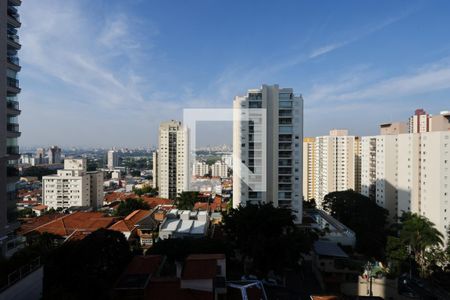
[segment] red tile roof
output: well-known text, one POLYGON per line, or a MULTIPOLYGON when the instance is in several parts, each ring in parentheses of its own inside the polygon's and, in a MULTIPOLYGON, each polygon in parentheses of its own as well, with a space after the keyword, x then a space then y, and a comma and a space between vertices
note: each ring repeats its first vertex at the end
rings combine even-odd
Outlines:
POLYGON ((151 275, 155 273, 158 269, 163 259, 164 258, 160 255, 149 255, 145 256, 135 256, 129 264, 126 269, 124 273, 124 274, 128 275, 133 274, 147 274, 151 275))
POLYGON ((65 237, 69 236, 75 231, 81 231, 92 232, 100 228, 107 228, 114 222, 115 218, 113 217, 105 217, 103 213, 99 212, 76 212, 71 214, 62 216, 44 224, 34 228, 27 232, 33 231, 41 233, 47 232, 65 237))
POLYGON ((141 197, 144 202, 148 204, 151 209, 152 209, 160 205, 174 205, 174 201, 173 200, 155 197, 144 196, 142 197, 141 197))
POLYGON ((44 210, 48 208, 46 207, 48 206, 44 205, 40 204, 42 205, 37 205, 31 208, 34 210, 44 210))
POLYGON ((217 274, 217 263, 215 259, 202 259, 192 260, 186 259, 181 277, 182 280, 208 279, 213 279, 217 274))
POLYGON ((111 203, 117 201, 123 201, 129 198, 138 198, 138 196, 136 194, 132 193, 114 192, 110 192, 112 193, 107 193, 104 197, 104 202, 109 203, 111 203))
POLYGON ((142 219, 152 213, 151 212, 150 210, 135 210, 127 216, 124 219, 117 222, 110 226, 109 229, 122 232, 130 232, 134 230, 135 228, 136 223, 142 219))
POLYGON ((22 223, 18 231, 18 234, 23 235, 25 235, 35 229, 56 219, 64 217, 66 215, 59 213, 52 213, 54 214, 49 214, 30 219, 29 218, 26 222, 22 223))
MULTIPOLYGON (((210 212, 221 211, 225 211, 227 208, 227 203, 223 203, 222 201, 222 197, 218 196, 216 196, 213 201, 213 202, 209 204, 209 210, 210 212)), ((208 203, 204 202, 196 202, 194 206, 194 210, 208 210, 208 203)))

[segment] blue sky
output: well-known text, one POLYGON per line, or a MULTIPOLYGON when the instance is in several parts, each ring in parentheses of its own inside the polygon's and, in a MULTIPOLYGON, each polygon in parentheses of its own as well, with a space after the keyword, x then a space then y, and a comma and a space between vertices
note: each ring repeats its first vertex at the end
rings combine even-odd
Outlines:
MULTIPOLYGON (((198 0, 183 1, 121 0, 40 0, 23 2, 20 12, 23 26, 20 30, 22 49, 20 53, 22 68, 20 75, 22 89, 20 122, 22 134, 20 142, 22 146, 50 145, 107 147, 118 146, 147 146, 156 144, 158 125, 162 120, 182 118, 182 108, 231 108, 233 97, 264 83, 293 88, 305 98, 304 122, 305 136, 326 134, 330 128, 347 128, 355 135, 377 134, 379 123, 407 119, 415 109, 421 107, 433 114, 450 108, 450 1, 262 1, 198 0)), ((231 143, 231 125, 219 123, 200 127, 197 138, 200 144, 231 143), (222 134, 212 134, 221 129, 222 134)))

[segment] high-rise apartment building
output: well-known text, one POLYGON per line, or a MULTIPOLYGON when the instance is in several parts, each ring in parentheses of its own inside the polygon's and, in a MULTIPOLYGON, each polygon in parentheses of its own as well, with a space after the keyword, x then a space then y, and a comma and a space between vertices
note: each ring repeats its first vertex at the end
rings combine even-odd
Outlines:
POLYGON ((433 115, 431 118, 430 131, 450 131, 450 111, 442 111, 437 115, 433 115))
POLYGON ((315 166, 316 162, 315 157, 316 152, 315 151, 315 143, 316 137, 307 137, 309 138, 304 138, 303 143, 303 196, 305 200, 312 200, 315 196, 315 166))
POLYGON ((109 170, 112 170, 119 166, 119 163, 118 152, 114 150, 109 150, 107 153, 107 166, 109 170))
POLYGON ((80 206, 96 208, 101 207, 103 202, 103 172, 99 171, 87 172, 87 162, 85 158, 82 159, 64 159, 64 170, 58 170, 56 175, 44 176, 42 180, 43 192, 43 204, 55 209, 61 208, 78 207, 80 206))
POLYGON ((18 29, 21 25, 17 7, 21 5, 21 0, 2 0, 0 4, 0 23, 2 35, 0 33, 0 54, 2 65, 4 75, 0 76, 0 84, 1 98, 5 100, 0 108, 0 117, 4 125, 0 131, 0 141, 1 145, 0 150, 0 192, 0 254, 7 256, 12 254, 11 250, 15 248, 15 241, 14 230, 18 227, 16 207, 16 185, 19 173, 17 167, 19 156, 18 138, 20 134, 18 120, 20 113, 18 98, 17 97, 21 90, 19 86, 18 73, 21 68, 19 64, 18 51, 21 47, 17 33, 18 29))
POLYGON ((45 164, 47 162, 46 158, 45 149, 43 148, 37 148, 35 154, 35 163, 36 165, 45 164))
POLYGON ((336 191, 344 191, 350 189, 356 190, 356 168, 355 159, 358 154, 358 150, 359 146, 358 141, 355 141, 355 136, 349 136, 347 130, 331 130, 329 135, 316 137, 315 142, 315 160, 314 179, 315 183, 314 198, 319 207, 321 207, 322 200, 328 193, 336 191))
POLYGON ((431 220, 445 237, 450 224, 450 131, 430 131, 430 132, 362 137, 361 149, 362 153, 362 193, 389 211, 391 223, 405 212, 412 212, 425 216, 431 220))
POLYGON ((152 155, 152 178, 153 188, 157 188, 158 186, 158 152, 156 151, 154 151, 152 155))
POLYGON ((397 172, 398 156, 397 151, 398 143, 398 139, 397 135, 381 135, 377 136, 366 136, 361 138, 361 194, 365 195, 382 207, 389 211, 390 220, 392 223, 397 215, 397 172))
POLYGON ((209 175, 209 166, 206 162, 202 161, 196 161, 193 166, 193 176, 196 176, 200 177, 209 175))
POLYGON ((250 203, 271 203, 275 206, 289 208, 297 218, 297 222, 301 222, 302 210, 302 173, 303 109, 303 100, 301 96, 294 95, 293 88, 281 88, 277 85, 264 85, 260 88, 248 90, 247 95, 235 97, 233 105, 234 109, 233 124, 233 207, 250 203), (259 182, 265 182, 265 190, 252 190, 252 180, 259 182), (261 114, 251 109, 265 109, 265 123, 261 114), (250 171, 247 176, 244 167, 250 171))
POLYGON ((58 164, 62 162, 61 155, 61 149, 57 146, 51 146, 48 150, 48 164, 58 164))
POLYGON ((430 130, 430 125, 431 115, 427 114, 425 110, 421 109, 416 109, 414 115, 409 118, 409 133, 416 133, 429 132, 430 130))
POLYGON ((212 177, 227 178, 228 176, 228 168, 227 164, 223 161, 219 160, 220 161, 216 161, 211 167, 211 175, 212 177))
POLYGON ((404 122, 392 122, 390 123, 384 123, 380 125, 380 135, 394 135, 399 134, 408 133, 409 127, 408 129, 408 124, 404 122))
POLYGON ((159 134, 158 164, 157 168, 158 172, 157 176, 158 180, 159 195, 163 198, 175 199, 179 193, 188 190, 191 174, 190 170, 189 139, 188 129, 182 126, 181 121, 171 121, 160 123, 159 134))

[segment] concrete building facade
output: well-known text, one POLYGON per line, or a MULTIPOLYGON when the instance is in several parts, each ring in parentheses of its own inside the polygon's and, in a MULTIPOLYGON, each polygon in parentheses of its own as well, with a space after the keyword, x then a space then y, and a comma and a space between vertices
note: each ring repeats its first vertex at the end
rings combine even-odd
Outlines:
POLYGON ((91 172, 87 172, 87 163, 85 158, 81 159, 64 159, 64 170, 58 170, 56 175, 44 176, 42 180, 43 190, 42 196, 43 200, 43 204, 55 209, 79 206, 98 208, 102 205, 103 199, 103 173, 99 171, 91 172))
POLYGON ((226 163, 220 160, 216 162, 211 166, 211 175, 212 177, 227 178, 228 176, 228 167, 226 163))
POLYGON ((350 189, 356 190, 356 186, 355 157, 357 154, 359 146, 355 152, 355 145, 359 145, 354 136, 349 136, 347 130, 332 130, 328 136, 324 136, 316 137, 315 142, 315 163, 314 178, 315 184, 314 197, 319 207, 321 207, 322 200, 328 193, 336 191, 344 191, 350 189))
POLYGON ((315 149, 315 137, 305 138, 304 137, 303 144, 303 196, 305 200, 312 200, 315 196, 315 169, 316 165, 315 154, 316 154, 315 149))
POLYGON ((175 199, 179 193, 188 190, 190 178, 192 173, 190 171, 190 157, 188 149, 189 145, 189 135, 188 130, 180 123, 182 122, 171 120, 173 121, 164 122, 160 124, 159 133, 158 164, 158 176, 157 174, 158 182, 159 194, 161 198, 175 199))
POLYGON ((301 144, 303 140, 303 97, 294 94, 293 88, 281 88, 277 85, 264 85, 260 88, 248 90, 247 94, 243 96, 235 96, 233 104, 234 111, 233 122, 233 207, 250 203, 271 203, 275 206, 289 208, 297 218, 297 222, 301 222, 302 210, 302 193, 303 175, 302 170, 303 148, 301 144), (255 191, 250 188, 252 180, 265 183, 265 191, 255 191), (265 123, 260 114, 252 109, 265 109, 265 123), (244 180, 245 173, 238 161, 251 172, 244 180), (254 119, 245 119, 247 115, 254 119))
POLYGON ((196 176, 201 177, 209 175, 209 171, 210 167, 209 166, 206 162, 202 161, 196 161, 193 166, 193 176, 196 176))
POLYGON ((0 122, 3 124, 0 131, 0 228, 0 254, 8 256, 15 247, 15 239, 14 230, 20 225, 17 221, 16 200, 16 183, 18 180, 19 172, 17 166, 20 157, 19 153, 18 138, 20 135, 18 117, 21 112, 19 108, 18 95, 21 90, 19 83, 18 74, 21 68, 19 64, 18 52, 21 47, 18 35, 18 29, 21 25, 17 7, 21 5, 21 0, 5 0, 0 2, 0 48, 1 66, 4 75, 0 76, 0 88, 1 98, 4 99, 0 107, 0 122))
POLYGON ((109 170, 112 170, 119 166, 119 163, 118 152, 114 150, 109 150, 107 153, 107 166, 109 170))
POLYGON ((61 149, 57 146, 51 146, 48 150, 48 164, 58 164, 62 162, 61 155, 61 149))

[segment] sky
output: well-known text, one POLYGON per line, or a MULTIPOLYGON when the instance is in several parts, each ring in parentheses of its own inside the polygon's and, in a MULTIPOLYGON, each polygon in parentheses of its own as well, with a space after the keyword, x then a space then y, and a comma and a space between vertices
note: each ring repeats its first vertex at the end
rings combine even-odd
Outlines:
MULTIPOLYGON (((282 87, 291 87, 304 98, 304 136, 326 135, 331 128, 346 128, 354 135, 377 135, 379 123, 394 121, 406 121, 416 108, 423 108, 432 115, 450 108, 450 1, 381 0, 353 1, 314 1, 168 0, 164 1, 142 0, 32 0, 22 2, 20 10, 22 25, 19 32, 22 48, 19 53, 22 69, 19 75, 22 91, 20 98, 22 113, 19 118, 22 134, 20 145, 25 147, 56 145, 64 147, 138 147, 156 145, 159 123, 166 120, 181 119, 184 108, 231 108, 233 96, 245 94, 247 89, 259 87, 263 84, 278 84, 282 87)), ((205 122, 198 126, 197 141, 199 145, 231 144, 231 124, 205 122)))

